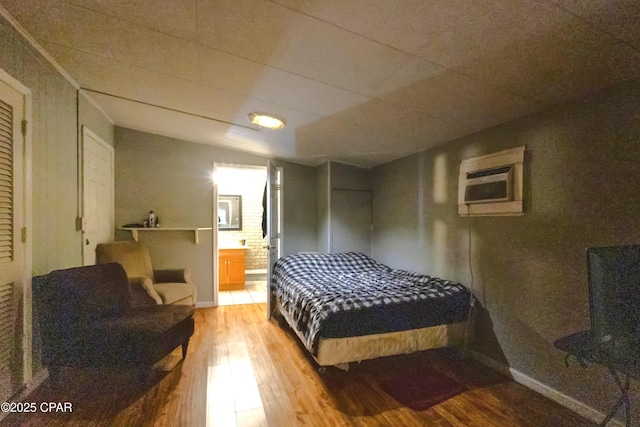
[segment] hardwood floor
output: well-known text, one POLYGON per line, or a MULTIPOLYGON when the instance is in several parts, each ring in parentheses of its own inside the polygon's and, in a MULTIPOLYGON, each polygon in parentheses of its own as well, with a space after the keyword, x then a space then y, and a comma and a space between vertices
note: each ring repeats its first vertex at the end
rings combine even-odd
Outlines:
POLYGON ((348 373, 331 367, 320 373, 293 333, 280 327, 276 320, 266 321, 264 304, 196 309, 196 331, 191 340, 186 359, 182 361, 179 349, 157 366, 145 387, 135 387, 125 372, 63 370, 62 376, 63 386, 55 387, 47 381, 27 398, 30 402, 71 402, 74 412, 37 412, 33 414, 11 414, 1 422, 1 426, 308 426, 580 426, 594 425, 570 411, 473 361, 463 359, 450 349, 429 351, 410 355, 384 358, 352 365, 348 373), (401 405, 380 388, 378 381, 397 371, 426 364, 432 366, 466 384, 469 390, 427 410, 415 411, 401 405))

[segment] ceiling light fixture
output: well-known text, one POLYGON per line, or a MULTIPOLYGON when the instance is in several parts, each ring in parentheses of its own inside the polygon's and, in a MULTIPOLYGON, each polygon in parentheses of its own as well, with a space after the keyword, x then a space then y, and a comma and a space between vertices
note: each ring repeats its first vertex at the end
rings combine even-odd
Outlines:
POLYGON ((262 113, 253 112, 248 115, 248 121, 259 126, 274 130, 282 129, 285 125, 284 120, 274 116, 262 113))

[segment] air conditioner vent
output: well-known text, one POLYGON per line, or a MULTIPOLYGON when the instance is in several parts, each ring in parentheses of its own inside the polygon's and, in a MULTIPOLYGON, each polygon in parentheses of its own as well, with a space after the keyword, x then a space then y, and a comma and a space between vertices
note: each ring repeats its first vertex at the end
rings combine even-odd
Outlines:
POLYGON ((460 164, 458 179, 458 214, 465 216, 502 216, 523 215, 523 177, 525 146, 520 146, 505 150, 462 160, 460 164))
POLYGON ((513 167, 511 165, 501 167, 466 173, 467 181, 466 179, 464 198, 465 203, 477 203, 500 202, 508 201, 512 200, 512 171, 513 167))
POLYGON ((511 164, 508 166, 502 167, 473 172, 466 173, 467 179, 479 178, 481 177, 495 175, 503 173, 508 173, 512 168, 511 164))

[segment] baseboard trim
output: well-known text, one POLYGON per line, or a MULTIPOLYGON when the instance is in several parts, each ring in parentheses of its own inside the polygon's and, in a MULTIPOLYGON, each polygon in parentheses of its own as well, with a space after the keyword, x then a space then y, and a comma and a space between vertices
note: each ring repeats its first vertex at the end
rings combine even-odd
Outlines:
POLYGON ((195 306, 195 308, 209 308, 214 307, 214 305, 213 301, 206 301, 202 302, 197 302, 195 306))
POLYGON ((253 284, 257 285, 260 284, 264 284, 267 282, 264 280, 247 280, 249 281, 245 281, 245 285, 249 284, 253 284))
MULTIPOLYGON (((48 369, 44 368, 35 375, 32 378, 20 391, 9 399, 10 402, 20 402, 27 398, 30 394, 42 384, 49 376, 48 369)), ((0 411, 0 422, 11 412, 6 412, 0 411)))
POLYGON ((245 275, 252 275, 263 274, 267 274, 267 269, 253 269, 251 270, 245 270, 245 275))
MULTIPOLYGON (((558 403, 568 409, 596 423, 600 423, 606 415, 584 403, 573 398, 516 370, 494 360, 476 351, 472 351, 471 354, 474 359, 480 363, 512 379, 518 383, 558 403)), ((608 425, 612 425, 618 427, 624 427, 623 423, 613 418, 608 425)))

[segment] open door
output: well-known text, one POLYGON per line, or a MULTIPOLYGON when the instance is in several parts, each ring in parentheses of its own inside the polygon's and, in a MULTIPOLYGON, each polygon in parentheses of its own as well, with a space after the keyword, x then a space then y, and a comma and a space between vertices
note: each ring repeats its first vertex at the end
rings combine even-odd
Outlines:
POLYGON ((268 251, 267 268, 267 318, 270 318, 275 302, 272 297, 271 288, 271 281, 274 264, 280 256, 281 235, 280 224, 280 207, 281 190, 280 186, 278 168, 269 160, 267 163, 266 203, 267 217, 267 247, 268 251))
POLYGON ((212 292, 213 298, 213 306, 217 307, 219 303, 219 269, 218 234, 218 189, 218 165, 214 162, 212 175, 213 181, 213 221, 212 225, 213 229, 212 237, 213 247, 213 258, 212 267, 213 265, 212 277, 213 287, 212 292))

